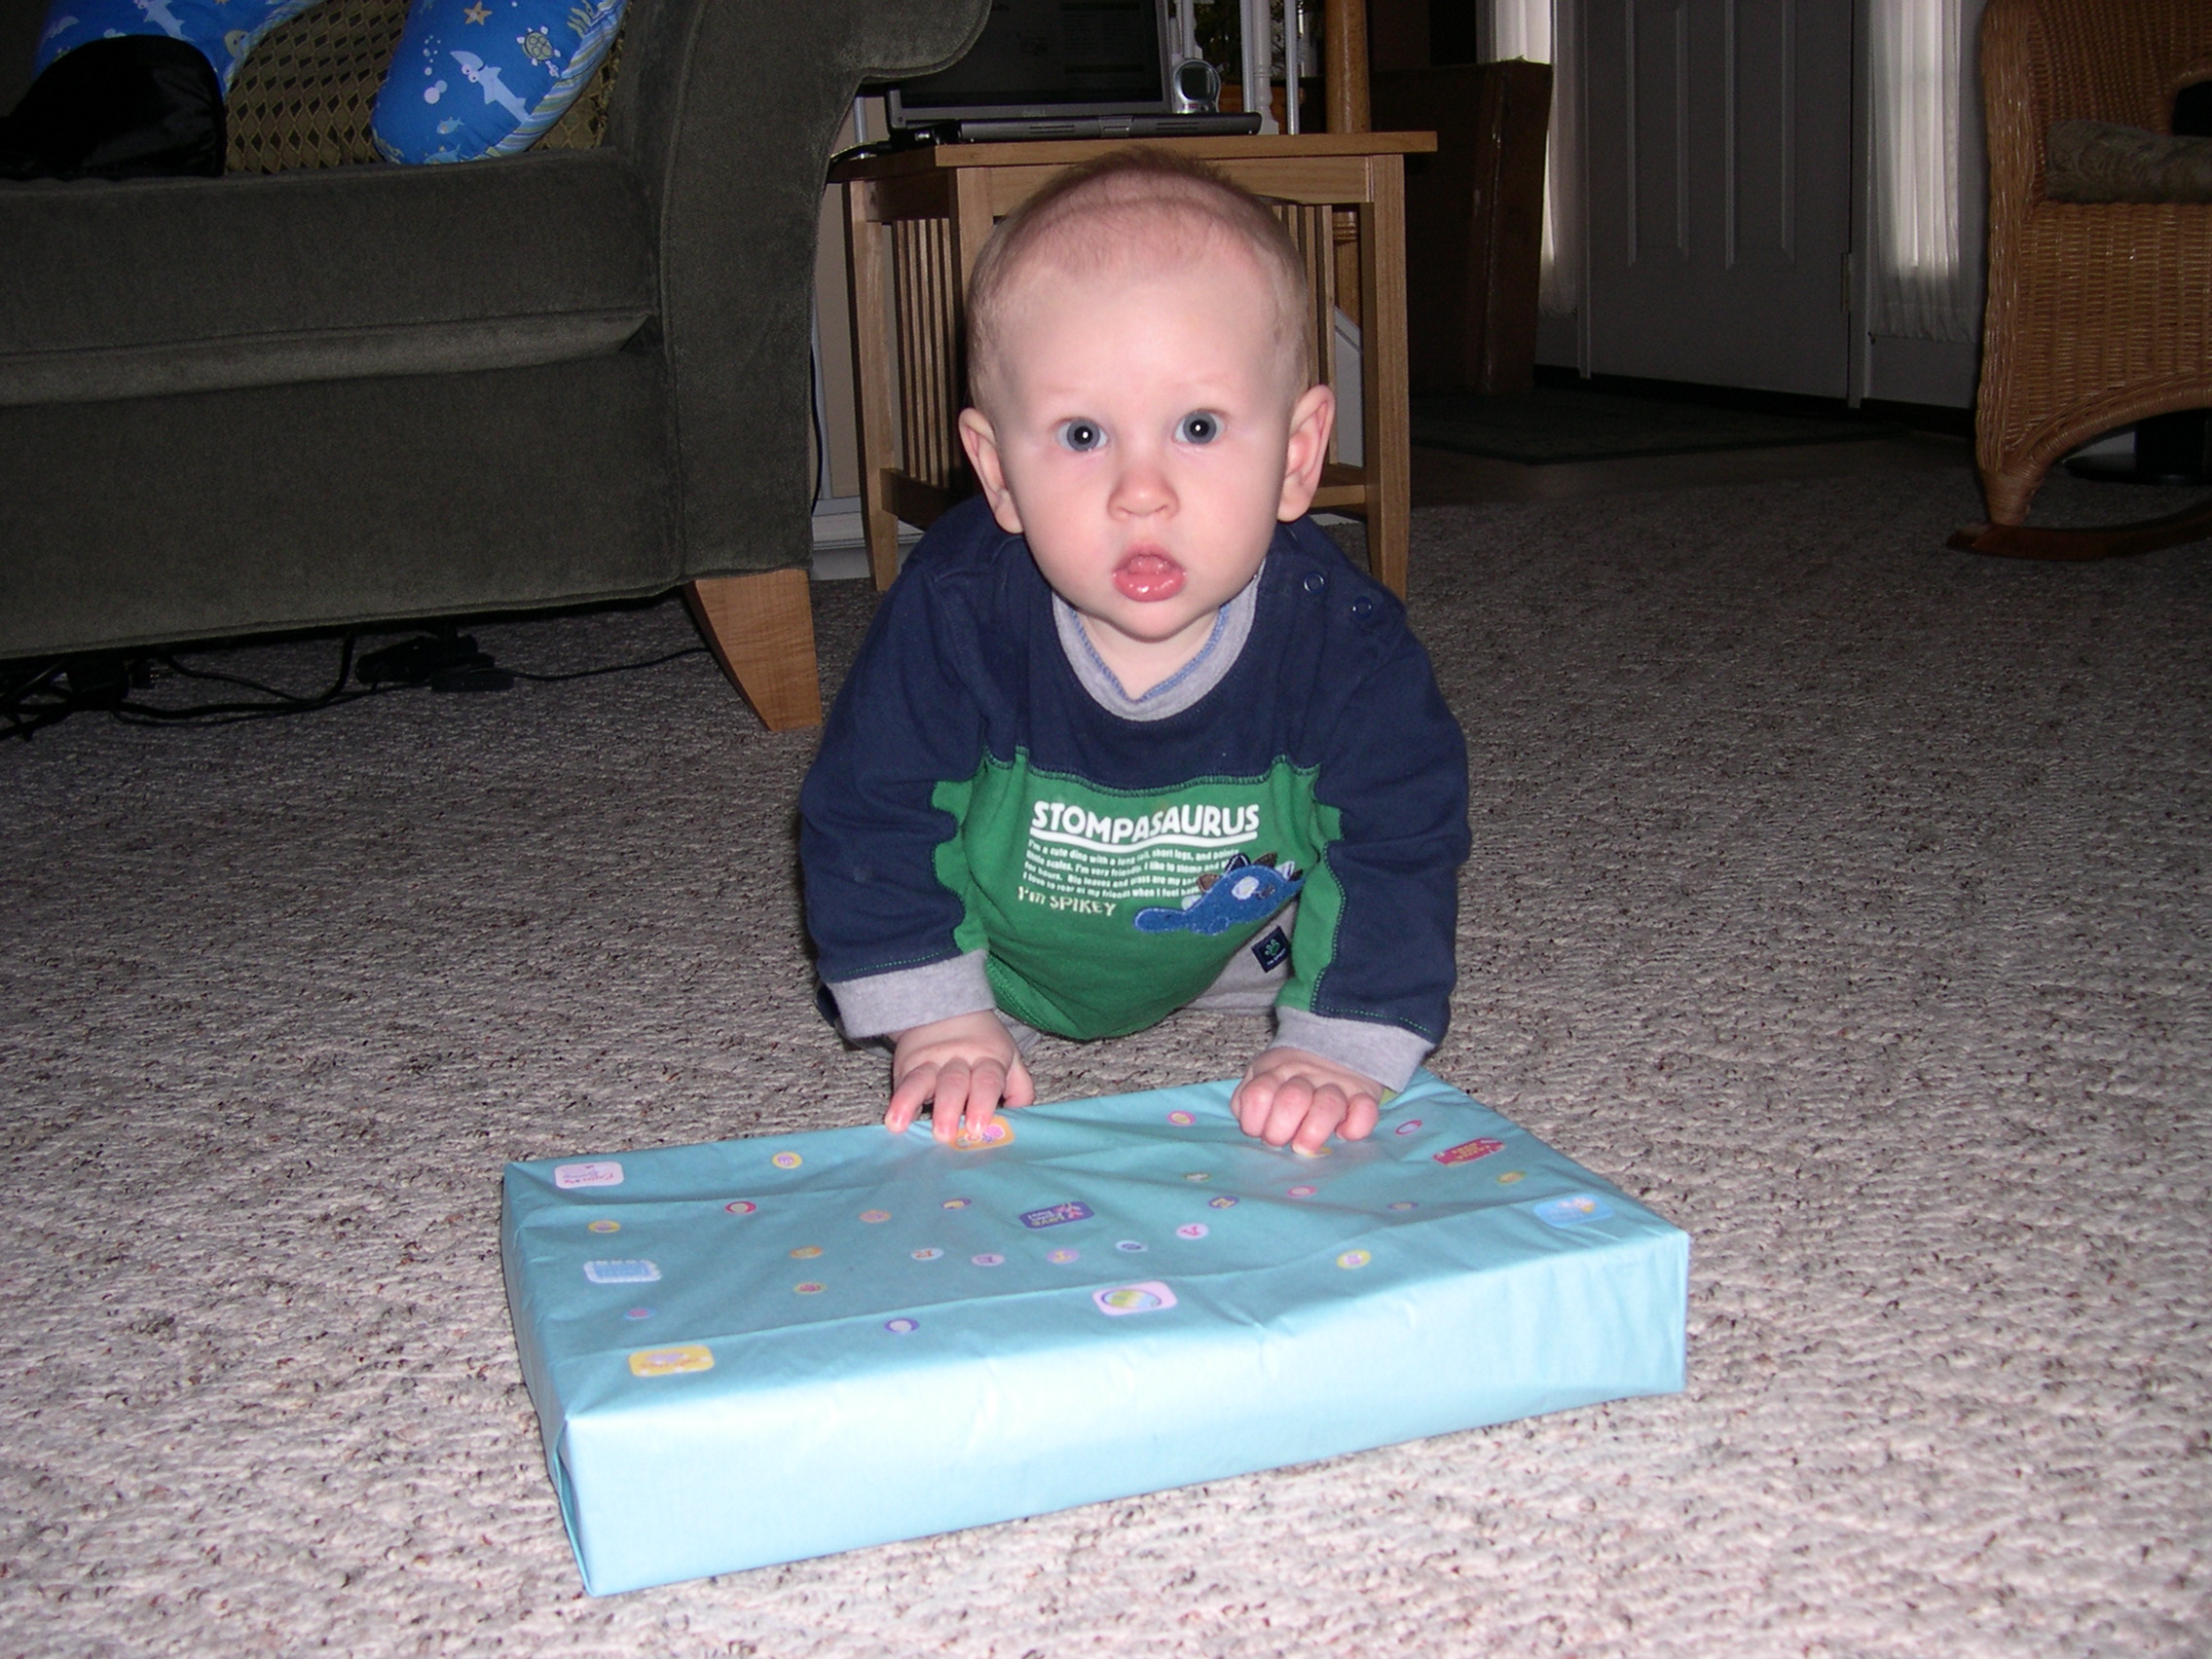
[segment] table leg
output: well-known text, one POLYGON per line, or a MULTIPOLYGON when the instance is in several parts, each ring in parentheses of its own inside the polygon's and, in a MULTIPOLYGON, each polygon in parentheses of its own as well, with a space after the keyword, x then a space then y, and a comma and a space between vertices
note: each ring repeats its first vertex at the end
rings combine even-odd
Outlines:
POLYGON ((871 575, 878 589, 888 589, 898 571, 897 518, 885 504, 884 476, 897 464, 892 419, 896 359, 889 320, 888 264, 883 247, 883 229, 873 209, 872 185, 863 180, 845 185, 848 214, 848 276, 854 344, 853 373, 860 430, 861 511, 871 575))
POLYGON ((1369 201, 1362 212, 1361 260, 1364 460, 1367 487, 1367 534, 1371 573, 1402 598, 1407 588, 1410 535, 1410 436, 1403 168, 1400 155, 1369 157, 1369 201))

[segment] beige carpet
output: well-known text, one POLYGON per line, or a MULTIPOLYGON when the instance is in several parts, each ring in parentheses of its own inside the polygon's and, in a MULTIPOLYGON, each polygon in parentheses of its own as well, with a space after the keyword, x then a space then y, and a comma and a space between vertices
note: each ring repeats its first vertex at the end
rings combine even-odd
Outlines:
MULTIPOLYGON (((503 1161, 866 1121, 881 1097, 881 1060, 837 1050, 811 1011, 794 890, 791 818, 811 737, 762 735, 704 661, 498 696, 397 695, 298 719, 180 733, 78 719, 0 753, 0 1116, 7 1161, 0 1227, 0 1653, 37 1654, 1180 1655, 2168 1655, 2212 1653, 2212 996, 2206 882, 2212 764, 2212 551, 2077 568, 1979 561, 1939 544, 1976 506, 1966 475, 1914 473, 1425 513, 1416 526, 1414 609, 1471 739, 1476 801, 1456 1016, 1438 1070, 1648 1200, 1694 1235, 1689 1391, 829 1560, 594 1603, 579 1594, 515 1364, 495 1258, 503 1161)), ((1046 1053, 1041 1085, 1058 1096, 1227 1075, 1250 1028, 1194 1016, 1134 1040, 1046 1053)), ((576 668, 685 644, 681 610, 666 607, 480 629, 511 667, 576 668)), ((866 590, 845 583, 819 595, 830 670, 865 624, 866 590)), ((330 647, 310 643, 238 658, 304 687, 327 671, 330 647)), ((2111 510, 2061 481, 2053 511, 2111 510)))

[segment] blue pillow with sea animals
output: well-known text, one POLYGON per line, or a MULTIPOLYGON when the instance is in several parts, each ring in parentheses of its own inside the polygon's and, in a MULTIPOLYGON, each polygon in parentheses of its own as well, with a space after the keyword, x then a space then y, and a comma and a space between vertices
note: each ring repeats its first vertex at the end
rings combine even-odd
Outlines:
POLYGON ((254 46, 274 28, 307 9, 315 0, 52 0, 33 59, 34 78, 65 53, 94 40, 136 35, 166 35, 195 48, 208 58, 227 96, 238 69, 254 46))
POLYGON ((386 159, 406 164, 460 162, 525 151, 570 108, 604 59, 620 22, 625 0, 415 0, 372 115, 371 137, 386 159))

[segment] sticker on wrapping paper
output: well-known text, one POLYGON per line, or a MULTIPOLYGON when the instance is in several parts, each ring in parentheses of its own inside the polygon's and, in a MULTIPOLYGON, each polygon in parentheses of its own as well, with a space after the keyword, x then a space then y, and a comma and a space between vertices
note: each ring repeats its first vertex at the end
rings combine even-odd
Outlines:
POLYGON ((994 1268, 1004 1263, 1005 1258, 1002 1254, 988 1252, 977 1254, 971 1257, 972 1264, 982 1268, 994 1268))
POLYGON ((861 1212, 859 1218, 863 1223, 875 1224, 886 1222, 890 1219, 889 1212, 879 1209, 871 1209, 861 1212))
POLYGON ((598 1219, 587 1224, 587 1231, 596 1235, 610 1235, 620 1231, 620 1223, 609 1219, 598 1219))
POLYGON ((1081 1252, 1072 1248, 1057 1248, 1048 1253, 1047 1260, 1053 1264, 1062 1265, 1078 1261, 1081 1252))
POLYGON ((1372 1260, 1371 1252, 1361 1249, 1354 1249, 1340 1254, 1336 1259, 1336 1265, 1345 1270, 1357 1270, 1370 1264, 1372 1260))
POLYGON ((757 1207, 754 1202, 740 1199, 732 1201, 724 1205, 725 1213, 737 1216, 742 1216, 756 1213, 757 1207))
POLYGON ((657 1282, 662 1276, 657 1265, 647 1259, 601 1260, 584 1263, 583 1273, 589 1282, 599 1285, 657 1282))
POLYGON ((1419 1207, 1414 1200, 1394 1200, 1387 1207, 1393 1211, 1409 1211, 1419 1207))
POLYGON ((794 1294, 811 1295, 822 1293, 828 1287, 822 1281, 809 1281, 798 1282, 793 1286, 794 1294))
POLYGON ((1176 1126, 1192 1126, 1196 1122, 1195 1114, 1182 1110, 1170 1111, 1166 1116, 1166 1123, 1176 1126))
POLYGON ((1394 1133, 1400 1137, 1411 1134, 1422 1127, 1422 1120, 1417 1119, 1412 1119, 1396 1126, 1394 1133))
POLYGON ((895 1317, 885 1322, 884 1329, 889 1332, 898 1335, 913 1334, 919 1327, 919 1322, 910 1317, 895 1317))
POLYGON ((1192 1223, 1176 1228, 1177 1236, 1193 1240, 1206 1237, 1209 1233, 1208 1227, 1201 1223, 1192 1223))
POLYGON ((970 1206, 973 1200, 966 1198, 953 1198, 943 1201, 941 1207, 947 1210, 960 1210, 970 1206))
POLYGON ((1091 1298, 1100 1312, 1110 1316, 1119 1316, 1167 1309, 1177 1306, 1176 1298, 1168 1286, 1159 1280, 1092 1291, 1091 1298))
POLYGON ((645 1306, 638 1306, 625 1310, 624 1317, 633 1320, 642 1320, 652 1317, 655 1309, 645 1306))
POLYGON ((555 1166, 553 1177, 556 1188, 565 1191, 580 1189, 617 1186, 623 1183, 623 1169, 619 1161, 609 1160, 568 1163, 555 1166))
POLYGON ((1526 1172, 1519 1170, 1507 1170, 1497 1175, 1496 1179, 1497 1183, 1506 1185, 1515 1184, 1526 1178, 1526 1172))
POLYGON ((1554 1228, 1570 1228, 1592 1221, 1609 1218, 1615 1213, 1604 1199, 1594 1195, 1576 1194, 1533 1205, 1533 1212, 1539 1220, 1554 1228))
POLYGON ((923 1247, 915 1249, 910 1252, 911 1259, 920 1262, 934 1261, 941 1258, 945 1252, 940 1247, 923 1247))
POLYGON ((794 1169, 802 1165, 803 1159, 798 1153, 786 1151, 773 1155, 770 1161, 775 1168, 786 1170, 794 1169))
POLYGON ((979 1133, 964 1129, 953 1137, 950 1144, 956 1150, 983 1150, 1010 1144, 1015 1139, 1012 1124, 1002 1116, 994 1116, 979 1133))
POLYGON ((1300 1184, 1287 1188, 1287 1196, 1294 1198, 1304 1198, 1313 1197, 1317 1190, 1314 1186, 1308 1184, 1300 1184))
POLYGON ((1132 1239, 1123 1239, 1116 1242, 1116 1248, 1121 1251, 1131 1253, 1140 1253, 1146 1251, 1148 1247, 1144 1242, 1132 1239))
POLYGON ((1092 1218, 1094 1211, 1082 1201, 1068 1200, 1057 1204, 1023 1213, 1018 1218, 1025 1229, 1040 1230, 1092 1218))
POLYGON ((1218 1210, 1224 1210, 1237 1206, 1239 1200, 1236 1197, 1222 1195, 1208 1200, 1208 1207, 1218 1210))
POLYGON ((635 1351, 628 1358, 629 1369, 635 1377, 647 1379, 709 1371, 715 1367, 711 1349, 701 1344, 677 1346, 635 1351))
POLYGON ((1433 1155, 1433 1160, 1442 1164, 1453 1165, 1473 1161, 1490 1156, 1503 1149, 1503 1142, 1491 1138, 1476 1138, 1452 1147, 1433 1155))
POLYGON ((820 1257, 825 1252, 821 1246, 809 1244, 793 1248, 789 1253, 792 1258, 805 1260, 820 1257))

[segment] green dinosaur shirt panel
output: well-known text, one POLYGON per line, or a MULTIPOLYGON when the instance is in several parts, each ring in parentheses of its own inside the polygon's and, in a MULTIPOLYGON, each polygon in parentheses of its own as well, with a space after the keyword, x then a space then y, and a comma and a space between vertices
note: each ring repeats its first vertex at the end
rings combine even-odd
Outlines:
MULTIPOLYGON (((965 915, 954 937, 964 949, 987 948, 987 972, 1002 1011, 1026 1023, 1078 1040, 1120 1035, 1144 1028, 1198 997, 1306 886, 1335 829, 1335 813, 1314 800, 1314 771, 1280 761, 1256 778, 1200 778, 1158 792, 1118 791, 1032 768, 1023 750, 1008 764, 988 757, 971 780, 937 787, 932 803, 955 817, 960 830, 938 854, 937 873, 961 899, 965 915)), ((1326 964, 1299 965, 1309 979, 1326 964)))

